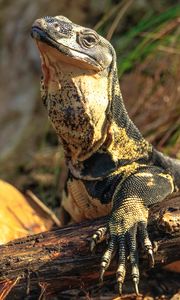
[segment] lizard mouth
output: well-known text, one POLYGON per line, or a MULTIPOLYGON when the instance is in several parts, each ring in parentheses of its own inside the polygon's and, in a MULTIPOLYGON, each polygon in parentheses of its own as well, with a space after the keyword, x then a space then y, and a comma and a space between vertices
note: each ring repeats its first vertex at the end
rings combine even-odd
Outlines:
MULTIPOLYGON (((95 71, 98 72, 103 70, 103 68, 100 63, 95 60, 94 58, 89 55, 86 55, 85 53, 66 46, 61 43, 60 43, 55 40, 46 32, 39 27, 37 26, 33 26, 31 30, 31 34, 32 38, 36 40, 38 48, 40 48, 39 46, 39 42, 43 43, 50 47, 54 48, 61 54, 58 59, 65 61, 70 64, 75 65, 80 68, 85 69, 90 69, 95 71), (61 57, 64 56, 64 58, 61 57)), ((39 52, 42 52, 42 48, 41 46, 41 51, 39 52)))

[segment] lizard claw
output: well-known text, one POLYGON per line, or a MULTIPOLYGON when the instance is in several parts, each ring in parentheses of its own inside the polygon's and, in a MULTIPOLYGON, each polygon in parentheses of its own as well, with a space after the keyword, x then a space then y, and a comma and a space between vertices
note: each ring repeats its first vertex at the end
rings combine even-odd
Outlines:
POLYGON ((139 280, 136 276, 135 278, 134 276, 133 281, 136 294, 137 295, 139 295, 139 287, 138 289, 139 280))
POLYGON ((94 239, 92 237, 90 244, 90 251, 93 252, 96 246, 96 243, 94 239))
POLYGON ((105 271, 105 267, 103 267, 101 266, 100 274, 99 281, 101 283, 103 283, 103 279, 105 271))
POLYGON ((155 263, 154 258, 154 256, 152 248, 149 248, 148 251, 149 264, 150 268, 153 268, 155 263))
POLYGON ((122 288, 124 280, 125 272, 123 276, 122 273, 117 273, 117 281, 119 294, 121 297, 122 293, 122 288))
POLYGON ((122 287, 123 283, 119 281, 118 284, 118 290, 120 297, 122 294, 122 287))

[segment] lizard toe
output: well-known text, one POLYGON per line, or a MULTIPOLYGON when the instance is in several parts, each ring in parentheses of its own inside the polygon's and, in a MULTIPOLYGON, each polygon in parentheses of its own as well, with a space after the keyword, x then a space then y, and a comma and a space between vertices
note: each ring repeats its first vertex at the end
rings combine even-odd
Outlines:
POLYGON ((143 245, 143 246, 147 253, 149 262, 149 265, 151 268, 154 267, 154 262, 153 247, 148 235, 147 226, 147 222, 140 222, 139 227, 138 225, 139 233, 139 237, 143 245))
POLYGON ((139 294, 138 286, 139 282, 139 272, 138 259, 137 242, 137 224, 135 224, 127 233, 127 241, 129 253, 130 260, 131 266, 131 274, 134 285, 134 288, 137 295, 139 294))
POLYGON ((107 228, 108 227, 104 226, 99 228, 98 229, 93 235, 90 242, 90 248, 91 252, 93 252, 97 244, 103 241, 106 237, 107 232, 107 228))
POLYGON ((113 252, 114 252, 115 244, 116 239, 114 235, 110 240, 108 244, 107 249, 102 257, 101 261, 100 278, 100 282, 103 282, 103 279, 104 273, 108 267, 111 261, 113 252))
POLYGON ((118 268, 116 274, 118 286, 119 293, 121 296, 122 292, 122 287, 124 282, 126 271, 126 255, 125 240, 125 236, 123 235, 124 236, 119 236, 118 239, 119 253, 118 259, 119 257, 118 264, 118 268))

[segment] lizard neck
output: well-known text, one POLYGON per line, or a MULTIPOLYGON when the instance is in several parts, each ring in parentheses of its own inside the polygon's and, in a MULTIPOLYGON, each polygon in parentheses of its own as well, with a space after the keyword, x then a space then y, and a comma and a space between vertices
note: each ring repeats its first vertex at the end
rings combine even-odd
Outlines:
POLYGON ((90 180, 105 177, 122 167, 122 172, 125 172, 125 166, 127 166, 138 161, 145 162, 149 159, 149 155, 151 151, 151 146, 143 137, 137 128, 131 120, 126 110, 120 90, 116 67, 116 61, 114 58, 109 74, 108 81, 109 101, 108 99, 109 105, 106 113, 106 117, 109 124, 106 133, 106 139, 99 149, 86 160, 79 162, 75 166, 69 165, 70 169, 74 176, 90 180))
POLYGON ((128 113, 125 107, 123 99, 120 88, 118 76, 117 71, 116 59, 116 55, 115 50, 112 56, 113 56, 112 65, 110 69, 109 80, 110 98, 111 104, 110 109, 110 113, 111 125, 112 123, 115 131, 115 127, 117 127, 116 129, 119 133, 119 135, 123 128, 129 139, 139 140, 143 139, 143 136, 135 125, 130 118, 128 113))
POLYGON ((111 86, 110 93, 111 104, 109 109, 109 113, 110 125, 108 129, 107 135, 107 139, 103 146, 104 151, 111 154, 112 159, 115 161, 121 161, 123 164, 138 160, 144 156, 146 156, 150 149, 149 143, 145 140, 140 132, 130 118, 124 104, 120 89, 118 77, 117 72, 116 62, 116 58, 114 57, 109 77, 111 86))

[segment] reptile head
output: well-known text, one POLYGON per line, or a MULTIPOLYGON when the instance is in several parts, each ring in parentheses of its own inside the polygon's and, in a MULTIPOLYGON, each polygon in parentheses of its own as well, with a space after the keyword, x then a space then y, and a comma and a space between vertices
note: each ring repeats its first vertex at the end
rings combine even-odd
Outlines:
POLYGON ((114 49, 108 41, 96 33, 94 30, 83 27, 73 23, 68 19, 62 16, 46 17, 36 20, 33 24, 31 33, 36 42, 41 55, 43 77, 41 83, 41 97, 46 107, 53 126, 64 145, 68 154, 72 160, 83 160, 92 155, 104 142, 106 138, 110 120, 110 104, 113 97, 112 94, 116 92, 119 87, 116 72, 116 58, 114 49))
POLYGON ((58 50, 59 54, 58 59, 64 60, 70 64, 76 65, 80 68, 85 69, 91 69, 95 71, 100 71, 106 68, 111 64, 112 58, 112 47, 109 42, 97 34, 94 30, 83 27, 73 23, 65 17, 61 16, 51 17, 47 16, 47 17, 42 18, 35 21, 32 27, 31 35, 37 42, 38 47, 42 53, 44 51, 42 43, 43 43, 58 50))

